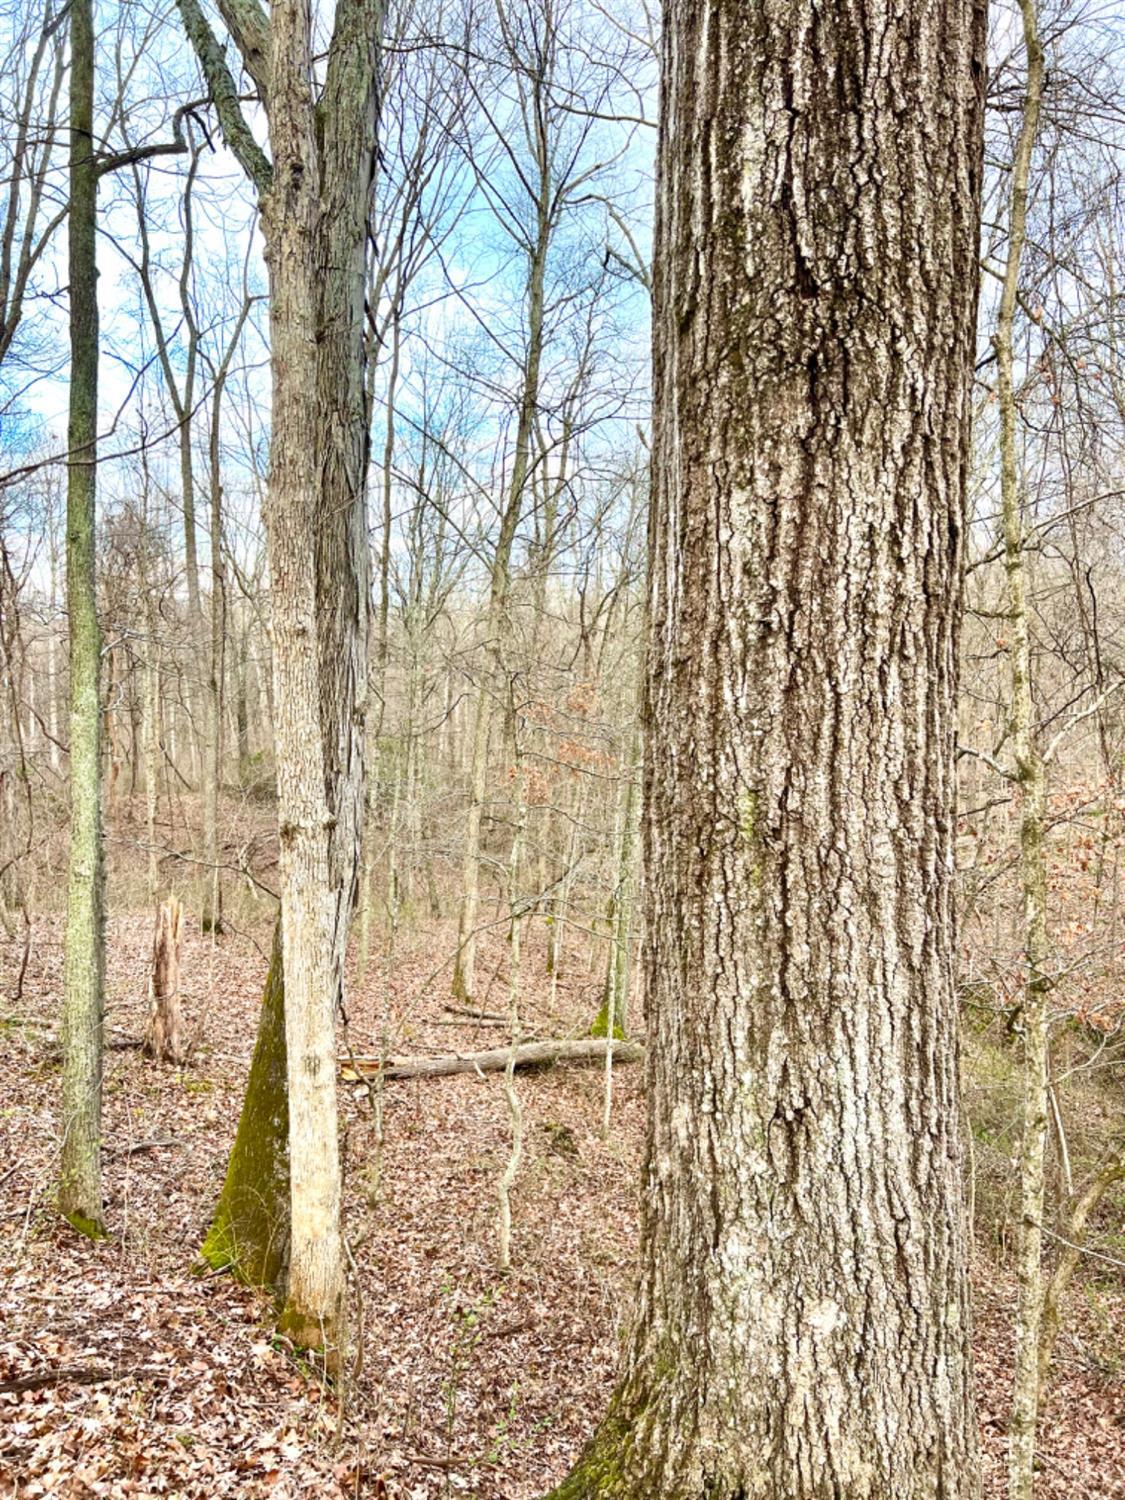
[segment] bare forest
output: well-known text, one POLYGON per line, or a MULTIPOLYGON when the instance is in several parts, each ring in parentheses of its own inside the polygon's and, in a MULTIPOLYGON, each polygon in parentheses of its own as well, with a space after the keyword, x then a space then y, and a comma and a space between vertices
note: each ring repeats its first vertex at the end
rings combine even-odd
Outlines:
POLYGON ((88 1497, 332 1496, 397 1500, 1125 1500, 1125 11, 1116 0, 664 0, 116 0, 0 0, 0 1495, 88 1497))

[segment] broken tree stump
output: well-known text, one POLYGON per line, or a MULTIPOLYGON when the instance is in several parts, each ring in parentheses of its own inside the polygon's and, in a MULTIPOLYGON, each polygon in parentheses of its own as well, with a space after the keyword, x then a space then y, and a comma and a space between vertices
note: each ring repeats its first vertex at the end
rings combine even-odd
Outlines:
POLYGON ((182 904, 177 898, 171 897, 158 908, 153 941, 152 967, 150 978, 150 1012, 144 1051, 157 1060, 180 1065, 184 1060, 180 1006, 180 963, 182 940, 182 904))

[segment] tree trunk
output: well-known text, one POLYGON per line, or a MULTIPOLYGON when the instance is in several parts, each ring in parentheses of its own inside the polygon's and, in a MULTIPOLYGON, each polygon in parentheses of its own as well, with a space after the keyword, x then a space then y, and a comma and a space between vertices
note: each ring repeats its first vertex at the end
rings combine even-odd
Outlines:
POLYGON ((523 511, 532 458, 532 442, 538 409, 546 304, 545 285, 552 230, 553 192, 545 140, 539 139, 537 223, 536 237, 529 251, 526 289, 528 342, 522 377, 513 464, 491 568, 489 603, 486 617, 485 667, 475 702, 469 796, 464 852, 457 952, 451 986, 454 997, 469 1003, 475 996, 476 931, 480 888, 480 836, 487 781, 488 754, 494 697, 504 695, 504 664, 512 551, 523 511))
POLYGON ((147 884, 149 905, 156 906, 159 883, 159 869, 156 842, 156 827, 159 795, 160 733, 161 700, 160 695, 160 674, 157 638, 157 613, 155 605, 155 580, 144 576, 142 582, 145 594, 144 700, 142 726, 144 752, 144 778, 146 814, 147 884))
POLYGON ((236 712, 239 786, 244 791, 251 785, 252 774, 249 723, 249 631, 248 622, 244 621, 238 629, 238 652, 236 682, 236 712))
POLYGON ((91 0, 73 0, 71 8, 69 275, 71 364, 69 393, 66 572, 70 662, 70 836, 63 1009, 60 1032, 62 1052, 62 1136, 59 1195, 60 1211, 77 1230, 96 1238, 105 1235, 101 1182, 101 1117, 104 990, 104 862, 101 791, 100 631, 96 605, 95 553, 98 366, 98 323, 96 245, 97 183, 93 139, 94 37, 91 0))
POLYGON ((1042 1299, 1039 1346, 1037 1352, 1037 1409, 1041 1409, 1045 1399, 1052 1357, 1059 1329, 1061 1302, 1084 1252, 1088 1222, 1109 1189, 1125 1177, 1125 1145, 1118 1143, 1109 1147, 1080 1193, 1072 1195, 1063 1219, 1062 1249, 1042 1299))
POLYGON ((980 0, 911 0, 874 16, 852 5, 672 2, 665 14, 656 250, 654 490, 644 798, 648 1125, 638 1314, 630 1349, 608 1416, 555 1499, 776 1500, 965 1500, 979 1493, 962 1195, 953 893, 954 712, 981 167, 985 18, 980 0))
POLYGON ((1012 171, 1008 251, 995 339, 998 371, 1001 499, 1010 630, 1011 703, 1009 719, 1016 780, 1021 789, 1020 874, 1022 886, 1026 980, 1019 1018, 1024 1038, 1023 1126, 1020 1159, 1020 1198, 1017 1263, 1019 1289, 1009 1463, 1009 1500, 1032 1500, 1039 1386, 1040 1325, 1043 1305, 1042 1234, 1045 1158, 1048 1123, 1049 1063, 1046 897, 1047 889, 1045 834, 1048 783, 1035 729, 1022 508, 1018 476, 1017 417, 1013 373, 1013 329, 1025 232, 1029 174, 1043 88, 1044 57, 1037 33, 1035 0, 1020 0, 1028 67, 1026 98, 1012 171))
POLYGON ((204 782, 204 854, 205 880, 201 926, 206 933, 223 931, 222 902, 223 894, 218 826, 224 746, 224 700, 226 619, 226 577, 222 535, 223 490, 220 439, 223 397, 229 369, 249 311, 249 300, 244 298, 242 310, 214 378, 209 436, 210 523, 210 562, 211 576, 208 693, 208 726, 207 764, 204 782))
MULTIPOLYGON (((509 946, 509 992, 508 1001, 509 1047, 503 1075, 503 1089, 511 1127, 511 1141, 509 1155, 498 1184, 499 1217, 498 1222, 498 1259, 500 1271, 507 1273, 511 1267, 511 1239, 512 1227, 511 1194, 516 1182, 524 1148, 525 1126, 523 1109, 514 1078, 519 1053, 522 914, 520 905, 519 878, 522 848, 526 825, 526 802, 523 785, 523 771, 519 750, 519 723, 514 729, 516 754, 514 772, 515 820, 508 864, 509 946)), ((607 1057, 612 1056, 612 1048, 607 1047, 607 1057)))
POLYGON ((145 1050, 157 1060, 180 1065, 184 1060, 180 1003, 180 961, 182 941, 182 905, 177 898, 171 897, 158 908, 154 935, 150 998, 150 1014, 145 1050))
POLYGON ((369 416, 365 393, 364 303, 368 206, 375 156, 376 94, 383 15, 381 0, 338 0, 327 57, 314 68, 308 0, 275 0, 267 19, 253 6, 224 9, 247 68, 265 97, 272 165, 251 137, 221 48, 196 0, 178 0, 180 13, 210 87, 228 144, 259 191, 270 286, 272 406, 267 531, 272 597, 273 676, 281 873, 281 936, 288 1091, 291 1242, 283 1330, 302 1346, 322 1346, 330 1363, 338 1362, 343 1317, 344 1271, 340 1216, 342 1190, 336 1095, 335 1016, 342 994, 344 951, 355 894, 363 802, 362 760, 368 588, 366 514, 369 416))
MULTIPOLYGON (((315 116, 307 98, 312 68, 307 13, 293 0, 271 10, 274 56, 270 111, 274 185, 262 204, 271 282, 271 356, 273 395, 268 538, 273 595, 274 693, 282 875, 282 933, 289 1090, 291 1248, 284 1328, 299 1344, 333 1348, 339 1337, 344 1285, 335 1059, 335 1014, 342 990, 344 950, 355 890, 362 807, 363 694, 367 606, 365 489, 368 460, 368 417, 364 391, 363 311, 366 215, 374 137, 373 55, 361 48, 328 68, 325 96, 315 116)), ((359 25, 362 6, 337 11, 337 35, 359 25)))

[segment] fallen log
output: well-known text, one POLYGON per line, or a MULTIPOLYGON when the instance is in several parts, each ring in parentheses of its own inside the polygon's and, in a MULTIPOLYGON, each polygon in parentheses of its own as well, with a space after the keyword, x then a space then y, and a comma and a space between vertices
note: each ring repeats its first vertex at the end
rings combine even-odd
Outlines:
MULTIPOLYGON (((501 1071, 506 1067, 510 1049, 503 1047, 470 1053, 456 1053, 431 1057, 389 1057, 385 1061, 377 1057, 351 1057, 343 1069, 342 1075, 346 1081, 382 1075, 386 1080, 446 1076, 456 1074, 501 1071)), ((633 1062, 641 1059, 644 1048, 639 1042, 598 1038, 585 1038, 577 1040, 540 1041, 519 1045, 515 1050, 515 1068, 525 1069, 565 1062, 587 1063, 605 1059, 607 1047, 612 1046, 614 1062, 633 1062)))
POLYGON ((0 1394, 20 1393, 42 1389, 61 1384, 76 1384, 85 1385, 132 1379, 147 1379, 156 1378, 169 1372, 153 1366, 137 1366, 132 1368, 71 1366, 65 1366, 38 1371, 11 1379, 0 1381, 0 1394))
POLYGON ((507 1024, 508 1017, 498 1012, 490 1012, 470 1007, 459 1006, 451 1003, 442 1004, 442 1009, 449 1014, 485 1022, 507 1024))

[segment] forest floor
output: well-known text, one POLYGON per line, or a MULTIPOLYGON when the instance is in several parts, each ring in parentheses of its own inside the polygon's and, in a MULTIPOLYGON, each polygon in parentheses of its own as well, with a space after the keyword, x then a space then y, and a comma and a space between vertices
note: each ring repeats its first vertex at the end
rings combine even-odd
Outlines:
MULTIPOLYGON (((627 1315, 636 1231, 636 1182, 643 1127, 640 1069, 618 1068, 611 1139, 600 1138, 602 1069, 565 1066, 517 1077, 528 1129, 514 1202, 513 1272, 502 1277, 496 1267, 496 1184, 508 1153, 508 1119, 497 1074, 387 1084, 382 1178, 373 1197, 374 1131, 367 1089, 346 1085, 347 1232, 354 1260, 352 1325, 361 1330, 362 1366, 341 1395, 324 1388, 272 1331, 269 1305, 223 1276, 193 1276, 192 1263, 221 1183, 254 1037, 268 937, 227 934, 215 943, 189 921, 182 972, 186 1024, 199 1043, 187 1068, 158 1067, 135 1050, 110 1051, 106 1083, 106 1171, 112 1239, 92 1245, 62 1225, 50 1206, 57 1145, 58 1058, 54 1039, 62 981, 61 923, 37 920, 21 1001, 12 1004, 14 952, 0 953, 0 1383, 67 1369, 72 1378, 0 1396, 0 1493, 15 1496, 371 1496, 408 1500, 456 1496, 532 1500, 563 1475, 607 1402, 627 1315)), ((1043 1422, 1040 1500, 1110 1500, 1125 1496, 1125 1378, 1107 1354, 1125 1313, 1125 1286, 1111 1278, 1072 1294, 1051 1401, 1043 1422)), ((376 963, 350 1000, 350 1039, 356 1052, 377 1050, 386 1002, 399 1032, 393 1051, 423 1053, 500 1045, 502 1030, 448 1023, 446 969, 432 979, 436 956, 453 948, 452 929, 433 923, 400 942, 393 969, 376 963)), ((975 1259, 976 1349, 987 1500, 1002 1496, 1014 1280, 993 1249, 979 1244, 975 1259)), ((108 1021, 113 1035, 140 1036, 145 1018, 151 918, 117 915, 109 923, 108 1021)), ((526 1030, 542 1035, 580 1034, 596 1009, 597 979, 582 966, 559 986, 553 1015, 534 923, 524 966, 526 1030)), ((482 942, 481 972, 487 976, 504 961, 497 928, 482 942)), ((502 978, 484 1007, 503 1010, 502 978)))

